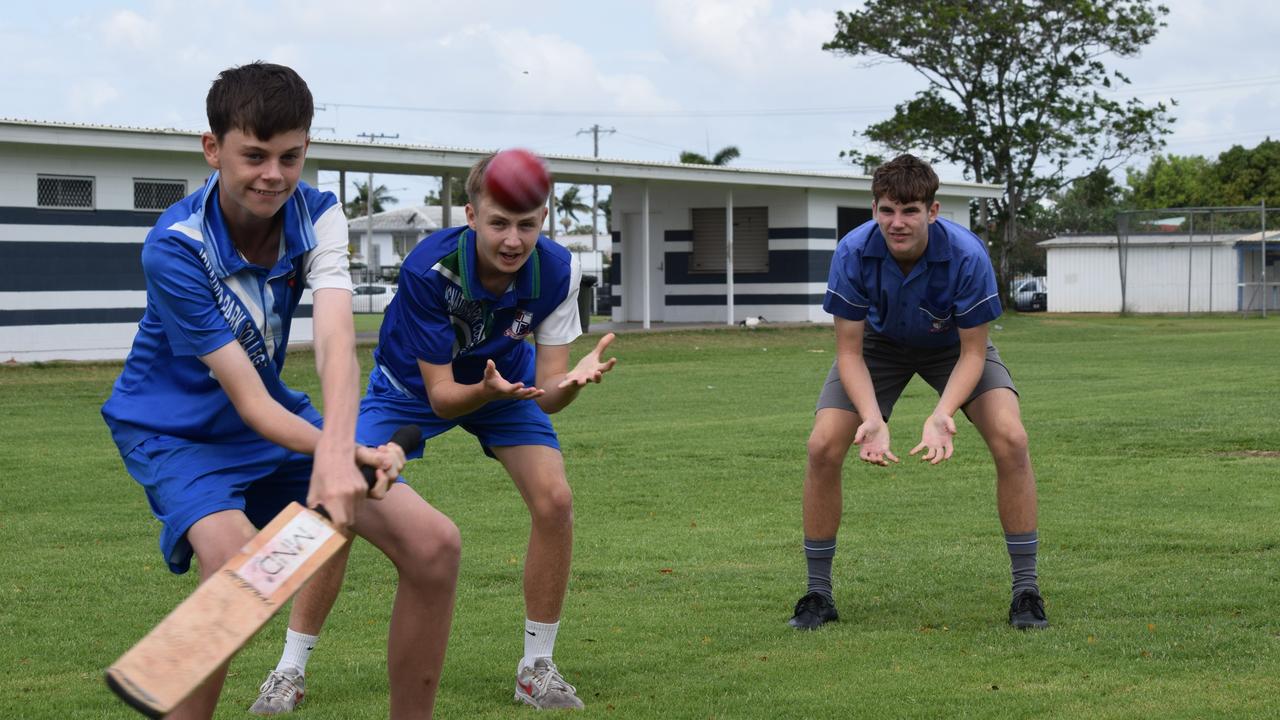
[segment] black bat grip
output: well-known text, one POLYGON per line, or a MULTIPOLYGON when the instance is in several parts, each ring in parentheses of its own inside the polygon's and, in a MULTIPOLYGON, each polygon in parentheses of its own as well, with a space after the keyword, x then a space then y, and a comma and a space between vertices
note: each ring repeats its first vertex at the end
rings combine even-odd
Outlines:
MULTIPOLYGON (((396 430, 388 442, 393 442, 400 446, 406 454, 416 448, 421 441, 421 429, 416 425, 405 425, 396 430)), ((370 488, 373 488, 377 481, 375 468, 365 465, 360 465, 360 470, 370 488)), ((313 509, 327 519, 332 520, 323 505, 318 505, 313 509)))
MULTIPOLYGON (((388 442, 393 442, 400 446, 406 454, 415 449, 421 441, 421 429, 416 425, 405 425, 397 429, 388 442)), ((362 464, 360 470, 371 489, 376 483, 376 469, 362 464)))

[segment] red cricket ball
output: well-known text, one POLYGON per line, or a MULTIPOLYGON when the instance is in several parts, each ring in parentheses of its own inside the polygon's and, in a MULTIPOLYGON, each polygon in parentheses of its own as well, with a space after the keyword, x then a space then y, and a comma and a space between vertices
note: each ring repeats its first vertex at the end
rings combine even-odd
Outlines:
POLYGON ((485 171, 484 180, 486 193, 498 204, 508 210, 520 213, 530 212, 545 204, 551 187, 551 178, 544 162, 540 157, 528 150, 514 148, 500 151, 493 156, 485 171))

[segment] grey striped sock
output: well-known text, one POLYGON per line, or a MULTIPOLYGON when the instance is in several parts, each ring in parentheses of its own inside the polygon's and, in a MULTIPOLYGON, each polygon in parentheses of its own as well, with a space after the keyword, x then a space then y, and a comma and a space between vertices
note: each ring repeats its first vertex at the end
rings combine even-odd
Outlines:
POLYGON ((804 548, 808 569, 808 593, 820 593, 829 600, 833 600, 832 569, 833 557, 836 550, 836 538, 816 540, 805 537, 804 542, 804 548))
POLYGON ((1038 532, 1034 530, 1028 533, 1005 533, 1006 546, 1011 560, 1012 588, 1012 594, 1015 596, 1024 590, 1030 589, 1038 592, 1037 571, 1038 532))

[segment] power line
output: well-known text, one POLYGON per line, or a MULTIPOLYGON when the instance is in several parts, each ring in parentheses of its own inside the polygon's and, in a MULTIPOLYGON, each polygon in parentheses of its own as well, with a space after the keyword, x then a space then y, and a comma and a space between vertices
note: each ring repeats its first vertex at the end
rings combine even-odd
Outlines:
POLYGON ((843 106, 800 108, 774 108, 716 111, 625 111, 571 110, 521 111, 508 108, 494 109, 460 108, 325 102, 317 104, 317 109, 324 110, 329 107, 356 109, 446 114, 540 117, 580 117, 584 115, 631 118, 693 118, 811 116, 882 112, 893 110, 893 106, 843 106))

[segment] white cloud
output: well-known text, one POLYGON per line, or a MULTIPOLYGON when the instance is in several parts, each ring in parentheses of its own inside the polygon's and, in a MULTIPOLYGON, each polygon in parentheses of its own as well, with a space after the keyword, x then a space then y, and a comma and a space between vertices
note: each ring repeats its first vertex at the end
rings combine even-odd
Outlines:
POLYGON ((99 111, 106 106, 120 97, 120 91, 112 84, 102 79, 89 79, 74 83, 67 92, 67 104, 76 116, 82 116, 99 111))
POLYGON ((123 46, 133 50, 144 50, 155 47, 162 35, 155 22, 132 11, 126 9, 113 12, 101 25, 101 31, 108 46, 123 46))

